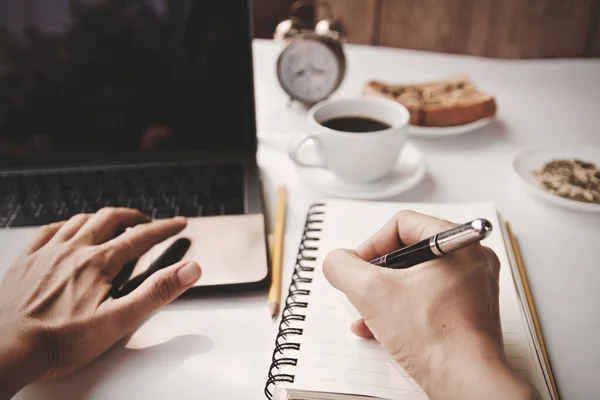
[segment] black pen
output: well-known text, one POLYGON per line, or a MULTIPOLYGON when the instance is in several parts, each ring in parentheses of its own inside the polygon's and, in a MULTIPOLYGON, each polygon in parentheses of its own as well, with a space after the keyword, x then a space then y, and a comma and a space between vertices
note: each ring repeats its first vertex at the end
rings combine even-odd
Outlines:
POLYGON ((482 219, 477 219, 467 223, 437 234, 429 238, 387 254, 383 256, 370 261, 370 263, 386 268, 399 269, 404 269, 436 258, 482 240, 488 236, 492 230, 492 225, 488 220, 482 219))

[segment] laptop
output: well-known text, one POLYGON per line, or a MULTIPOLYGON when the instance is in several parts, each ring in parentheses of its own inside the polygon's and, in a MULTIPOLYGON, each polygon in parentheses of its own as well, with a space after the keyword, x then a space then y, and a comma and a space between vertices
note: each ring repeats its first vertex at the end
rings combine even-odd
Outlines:
MULTIPOLYGON (((157 220, 180 215, 188 217, 189 225, 174 241, 184 236, 192 242, 184 257, 196 259, 203 267, 203 277, 193 289, 257 287, 267 283, 268 269, 264 214, 257 157, 251 40, 250 7, 248 1, 170 0, 0 0, 0 271, 8 267, 39 226, 67 219, 78 213, 92 213, 103 207, 132 207, 157 220)), ((164 242, 139 260, 136 270, 141 271, 170 244, 164 242)))

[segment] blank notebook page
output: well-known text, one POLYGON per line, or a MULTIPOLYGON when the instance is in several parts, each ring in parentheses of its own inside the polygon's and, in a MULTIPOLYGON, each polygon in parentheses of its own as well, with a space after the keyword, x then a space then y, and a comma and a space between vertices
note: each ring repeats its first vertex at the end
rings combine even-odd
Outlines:
POLYGON ((304 322, 299 322, 297 326, 303 328, 303 334, 293 341, 300 343, 300 350, 285 351, 285 356, 299 359, 296 366, 283 368, 281 372, 294 375, 294 383, 282 383, 277 386, 315 392, 341 393, 376 397, 386 399, 427 399, 424 392, 375 340, 357 338, 350 330, 350 325, 360 316, 343 294, 335 289, 327 282, 322 273, 322 261, 329 251, 336 248, 355 248, 380 228, 402 208, 414 210, 458 223, 463 223, 478 218, 487 218, 494 227, 492 234, 482 242, 495 251, 501 261, 500 294, 500 308, 506 355, 511 366, 536 387, 544 398, 550 398, 544 382, 543 373, 537 358, 533 341, 515 289, 499 219, 493 205, 488 203, 445 205, 432 204, 366 203, 343 200, 332 200, 325 203, 318 248, 312 255, 316 256, 312 283, 300 283, 299 286, 310 290, 310 295, 306 296, 307 306, 302 312, 306 317, 304 322))

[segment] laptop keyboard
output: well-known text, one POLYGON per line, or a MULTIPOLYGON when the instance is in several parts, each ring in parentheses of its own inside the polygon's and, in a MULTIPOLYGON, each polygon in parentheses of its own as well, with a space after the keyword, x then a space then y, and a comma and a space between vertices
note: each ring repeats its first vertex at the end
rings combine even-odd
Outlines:
POLYGON ((155 219, 183 216, 189 217, 242 214, 244 210, 244 185, 243 166, 239 164, 203 166, 205 165, 141 168, 118 170, 102 170, 31 175, 5 176, 0 177, 0 227, 14 227, 37 226, 67 219, 78 213, 93 213, 104 207, 123 207, 134 208, 155 219))

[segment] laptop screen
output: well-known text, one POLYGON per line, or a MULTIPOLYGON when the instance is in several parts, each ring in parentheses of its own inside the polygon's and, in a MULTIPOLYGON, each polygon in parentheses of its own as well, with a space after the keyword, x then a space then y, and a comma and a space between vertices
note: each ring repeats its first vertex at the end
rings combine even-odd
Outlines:
POLYGON ((250 14, 248 1, 196 0, 0 0, 0 166, 38 162, 49 163, 75 161, 117 160, 125 161, 172 157, 204 151, 215 153, 226 150, 253 150, 256 144, 252 77, 250 14))

